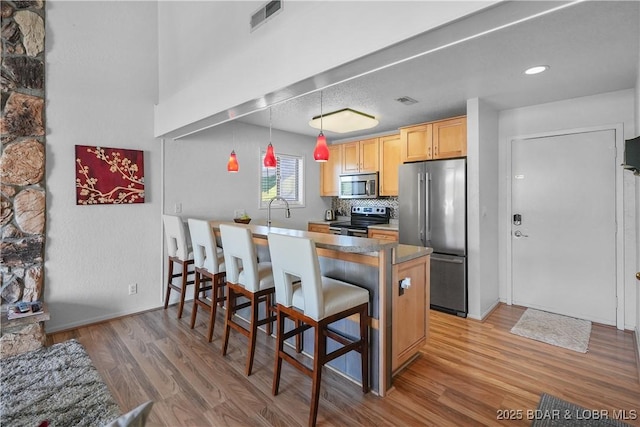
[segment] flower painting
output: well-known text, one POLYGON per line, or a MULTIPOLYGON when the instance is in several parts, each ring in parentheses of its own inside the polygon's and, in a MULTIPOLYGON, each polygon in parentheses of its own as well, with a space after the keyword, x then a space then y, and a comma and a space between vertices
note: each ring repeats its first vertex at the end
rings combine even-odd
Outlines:
POLYGON ((133 150, 93 146, 75 145, 76 163, 76 205, 83 205, 144 203, 144 152, 139 150, 133 150))

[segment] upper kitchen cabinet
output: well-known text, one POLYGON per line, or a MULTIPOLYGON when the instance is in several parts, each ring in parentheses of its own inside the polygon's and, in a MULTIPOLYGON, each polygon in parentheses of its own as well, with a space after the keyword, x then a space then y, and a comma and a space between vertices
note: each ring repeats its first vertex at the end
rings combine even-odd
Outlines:
POLYGON ((379 138, 379 157, 380 161, 379 180, 379 196, 397 196, 399 191, 398 166, 402 163, 401 156, 401 138, 399 134, 384 136, 379 138))
POLYGON ((432 141, 433 125, 430 123, 400 128, 401 152, 401 156, 402 162, 407 162, 420 161, 432 159, 432 141))
POLYGON ((379 167, 378 138, 370 139, 341 144, 342 148, 342 173, 377 172, 379 167))
POLYGON ((466 116, 462 116, 444 120, 400 128, 401 148, 402 162, 408 162, 458 157, 466 156, 467 152, 467 135, 466 116))
POLYGON ((433 158, 437 159, 459 157, 467 156, 467 125, 466 116, 463 116, 436 122, 433 123, 433 158))
POLYGON ((339 186, 339 176, 341 172, 342 160, 342 150, 340 145, 328 145, 329 153, 329 161, 321 163, 320 170, 320 181, 321 185, 320 192, 320 196, 338 196, 339 186))

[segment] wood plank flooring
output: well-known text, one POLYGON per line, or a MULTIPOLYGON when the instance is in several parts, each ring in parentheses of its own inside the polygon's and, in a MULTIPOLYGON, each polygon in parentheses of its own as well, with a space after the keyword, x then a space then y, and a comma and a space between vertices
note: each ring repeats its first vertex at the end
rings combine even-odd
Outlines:
MULTIPOLYGON (((394 389, 384 400, 372 394, 363 395, 359 387, 325 368, 323 373, 318 426, 527 426, 543 392, 594 410, 624 411, 628 424, 640 426, 640 386, 633 333, 594 323, 587 354, 582 354, 513 335, 508 332, 524 311, 523 307, 500 305, 484 323, 430 311, 430 339, 418 358, 394 379, 394 389)), ((194 331, 189 328, 190 302, 181 320, 176 319, 177 308, 161 309, 50 335, 50 344, 76 337, 83 345, 124 412, 147 400, 155 401, 148 426, 298 426, 307 424, 308 418, 311 380, 284 363, 279 395, 274 397, 271 392, 275 339, 259 334, 253 373, 249 378, 243 374, 247 340, 232 331, 227 358, 221 356, 222 313, 218 316, 213 342, 207 343, 206 313, 200 313, 194 331)))

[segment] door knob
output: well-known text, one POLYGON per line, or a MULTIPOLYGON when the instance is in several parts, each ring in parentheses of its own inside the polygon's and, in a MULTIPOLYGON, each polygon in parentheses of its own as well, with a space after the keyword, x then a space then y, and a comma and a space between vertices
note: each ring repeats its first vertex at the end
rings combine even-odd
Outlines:
POLYGON ((527 237, 529 236, 524 234, 519 230, 518 230, 514 232, 514 236, 519 238, 520 237, 527 237))
POLYGON ((636 279, 639 280, 640 280, 640 272, 637 272, 636 275, 636 279))

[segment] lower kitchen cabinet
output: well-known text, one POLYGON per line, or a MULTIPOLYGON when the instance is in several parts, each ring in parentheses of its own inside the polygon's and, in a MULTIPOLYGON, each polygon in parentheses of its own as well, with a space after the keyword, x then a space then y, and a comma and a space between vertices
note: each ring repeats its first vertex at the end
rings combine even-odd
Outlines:
POLYGON ((430 298, 430 256, 424 256, 392 266, 392 358, 391 367, 394 374, 414 358, 419 353, 419 349, 426 344, 428 333, 430 298), (400 283, 407 278, 411 280, 411 285, 404 290, 400 283))
POLYGON ((308 231, 313 232, 325 233, 329 233, 329 224, 308 223, 308 231))
POLYGON ((368 228, 368 238, 382 239, 385 240, 398 241, 399 239, 398 231, 392 230, 385 230, 372 228, 368 228))

